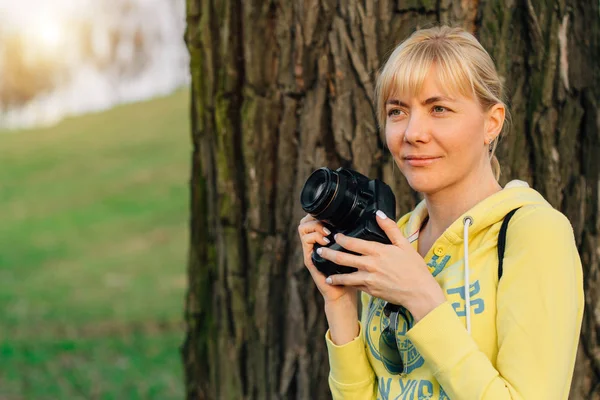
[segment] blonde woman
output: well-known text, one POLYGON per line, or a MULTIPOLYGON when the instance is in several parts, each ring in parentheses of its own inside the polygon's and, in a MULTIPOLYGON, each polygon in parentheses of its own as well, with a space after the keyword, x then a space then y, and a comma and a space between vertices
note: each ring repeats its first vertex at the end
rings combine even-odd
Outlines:
POLYGON ((323 296, 329 328, 326 338, 330 362, 330 386, 334 399, 568 399, 583 313, 583 289, 581 264, 569 221, 523 181, 513 181, 503 188, 498 184, 499 166, 493 153, 508 116, 501 84, 490 56, 472 35, 458 28, 441 27, 417 31, 394 50, 378 78, 376 98, 379 122, 394 160, 412 188, 423 194, 424 200, 396 223, 378 211, 378 222, 393 244, 388 245, 337 235, 335 241, 358 256, 320 247, 319 255, 338 264, 358 268, 357 272, 324 277, 310 261, 315 242, 326 246, 327 229, 308 214, 298 226, 306 265, 323 296), (358 292, 363 306, 360 321, 357 316, 358 292))

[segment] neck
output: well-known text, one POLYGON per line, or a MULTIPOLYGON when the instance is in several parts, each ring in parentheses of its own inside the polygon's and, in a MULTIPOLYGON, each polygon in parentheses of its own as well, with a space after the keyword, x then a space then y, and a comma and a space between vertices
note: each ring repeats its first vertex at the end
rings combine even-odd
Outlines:
POLYGON ((496 180, 490 168, 483 174, 479 173, 473 174, 460 182, 442 189, 434 193, 425 194, 425 199, 429 216, 426 226, 428 236, 432 238, 437 238, 459 217, 467 211, 486 198, 502 189, 502 188, 496 180))

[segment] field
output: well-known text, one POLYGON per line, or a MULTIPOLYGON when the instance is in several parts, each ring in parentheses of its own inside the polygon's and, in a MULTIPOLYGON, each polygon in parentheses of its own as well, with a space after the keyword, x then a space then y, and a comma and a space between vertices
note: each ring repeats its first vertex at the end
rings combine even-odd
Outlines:
POLYGON ((167 97, 119 107, 106 112, 68 119, 52 128, 0 133, 0 399, 167 399, 183 397, 183 378, 179 350, 183 337, 182 318, 186 279, 186 262, 188 243, 188 198, 190 151, 187 89, 167 97))

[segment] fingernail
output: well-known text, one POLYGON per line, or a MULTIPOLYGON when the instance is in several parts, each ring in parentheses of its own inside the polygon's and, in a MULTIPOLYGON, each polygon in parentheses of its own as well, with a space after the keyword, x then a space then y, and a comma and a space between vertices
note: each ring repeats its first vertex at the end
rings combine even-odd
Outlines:
POLYGON ((387 217, 383 211, 379 210, 376 213, 376 215, 382 219, 387 219, 387 217))
POLYGON ((336 239, 336 242, 339 234, 335 234, 333 238, 334 238, 335 241, 336 239))
POLYGON ((328 245, 330 242, 330 240, 326 237, 324 237, 323 239, 328 245))
POLYGON ((321 249, 323 248, 318 248, 316 251, 318 255, 321 255, 323 250, 321 249))
POLYGON ((333 282, 332 283, 332 279, 333 278, 329 277, 327 278, 326 278, 325 282, 328 284, 332 284, 333 282))
POLYGON ((326 235, 330 235, 331 233, 331 231, 324 227, 323 230, 326 234, 326 235))

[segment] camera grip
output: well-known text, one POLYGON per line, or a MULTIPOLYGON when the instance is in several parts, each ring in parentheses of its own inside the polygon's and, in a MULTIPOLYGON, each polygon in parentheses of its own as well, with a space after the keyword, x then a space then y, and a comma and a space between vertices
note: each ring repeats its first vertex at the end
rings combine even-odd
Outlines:
POLYGON ((329 276, 335 274, 340 274, 351 273, 357 271, 357 269, 352 267, 338 265, 330 261, 325 259, 316 253, 316 249, 323 247, 329 248, 333 250, 339 251, 350 254, 359 255, 360 257, 360 254, 351 251, 344 248, 338 244, 333 240, 333 233, 331 236, 331 243, 325 246, 317 244, 314 245, 314 250, 311 259, 316 268, 326 276, 329 276))

